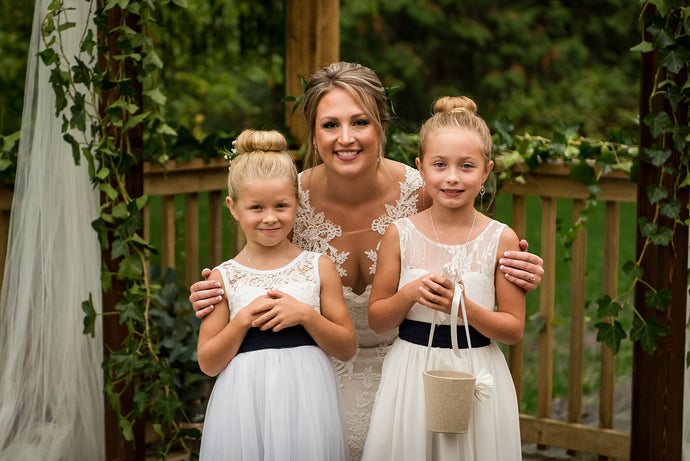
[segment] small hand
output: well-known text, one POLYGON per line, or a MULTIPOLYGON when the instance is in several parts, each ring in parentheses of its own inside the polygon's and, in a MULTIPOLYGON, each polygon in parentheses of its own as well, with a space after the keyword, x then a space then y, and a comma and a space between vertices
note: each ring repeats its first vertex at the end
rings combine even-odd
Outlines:
POLYGON ((419 289, 421 296, 417 302, 433 309, 450 315, 452 302, 455 286, 453 282, 437 274, 430 274, 421 279, 421 285, 419 289))
POLYGON ((189 299, 197 317, 202 318, 209 314, 215 308, 214 304, 222 300, 223 291, 220 282, 207 280, 211 273, 210 269, 205 268, 201 274, 204 280, 194 283, 190 288, 190 294, 189 299))
POLYGON ((527 252, 528 244, 525 240, 520 240, 520 247, 521 251, 509 251, 504 254, 504 257, 499 259, 500 269, 505 275, 507 280, 522 288, 527 292, 533 291, 540 284, 544 271, 542 258, 531 253, 527 252))
POLYGON ((271 330, 275 332, 303 323, 306 313, 314 309, 305 303, 300 302, 291 296, 279 290, 268 290, 267 298, 271 301, 258 308, 251 310, 256 314, 262 314, 252 324, 253 327, 259 327, 262 331, 271 330))

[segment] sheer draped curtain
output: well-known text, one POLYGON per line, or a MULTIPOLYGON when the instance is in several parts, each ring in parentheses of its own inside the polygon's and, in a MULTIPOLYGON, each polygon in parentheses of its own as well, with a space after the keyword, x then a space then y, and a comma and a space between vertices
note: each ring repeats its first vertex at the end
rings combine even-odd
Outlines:
MULTIPOLYGON (((62 138, 61 120, 55 117, 54 94, 49 81, 49 72, 37 56, 43 45, 40 35, 41 22, 48 10, 49 0, 36 0, 27 72, 18 164, 0 309, 0 460, 98 460, 104 458, 103 402, 101 361, 102 341, 100 330, 95 338, 82 334, 83 322, 81 303, 92 292, 97 311, 101 310, 100 249, 90 222, 98 215, 99 196, 90 185, 85 163, 77 167, 73 162, 71 148, 62 138)), ((93 27, 90 12, 91 1, 66 0, 66 6, 75 8, 67 12, 66 21, 74 21, 78 27, 62 32, 65 55, 71 59, 79 50, 78 40, 86 27, 93 27)))

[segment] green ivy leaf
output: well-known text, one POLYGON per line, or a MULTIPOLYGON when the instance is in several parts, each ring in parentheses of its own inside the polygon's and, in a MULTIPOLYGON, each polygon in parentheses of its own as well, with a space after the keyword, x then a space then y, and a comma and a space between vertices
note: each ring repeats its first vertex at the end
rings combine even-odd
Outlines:
POLYGON ((647 217, 642 217, 638 219, 638 224, 640 232, 643 237, 649 237, 657 231, 658 227, 656 223, 649 221, 647 217))
POLYGON ((660 205, 660 212, 662 215, 671 219, 675 219, 679 217, 680 212, 683 202, 675 197, 673 197, 668 200, 664 202, 660 205))
POLYGON ((601 322, 594 324, 598 331, 597 336, 597 340, 605 343, 614 354, 618 353, 621 341, 627 337, 627 336, 620 322, 616 320, 612 322, 601 322))
POLYGON ((165 104, 167 100, 166 96, 161 92, 159 88, 153 88, 155 89, 148 90, 143 92, 143 95, 148 97, 152 99, 155 103, 161 105, 165 105, 165 104))
POLYGON ((670 242, 673 236, 673 230, 667 227, 662 226, 654 234, 650 236, 652 242, 656 245, 663 246, 667 246, 670 242))
POLYGON ((106 194, 107 197, 111 200, 115 200, 117 199, 119 195, 117 191, 111 184, 107 183, 101 183, 99 186, 99 190, 106 194))
POLYGON ((655 49, 654 48, 651 42, 645 41, 643 41, 638 44, 630 48, 631 53, 632 52, 637 52, 644 53, 651 52, 655 49))
POLYGON ((74 164, 79 166, 81 157, 80 154, 80 147, 78 141, 69 133, 63 133, 63 139, 71 145, 74 164))
POLYGON ((132 441, 134 438, 132 426, 132 423, 122 415, 118 415, 118 421, 121 433, 123 437, 127 441, 132 441))
POLYGON ((131 319, 139 322, 144 323, 145 321, 144 317, 139 307, 133 303, 129 302, 121 302, 116 305, 116 309, 120 312, 119 321, 120 324, 124 324, 127 320, 131 319))
POLYGON ((92 295, 93 294, 89 293, 89 298, 81 303, 82 310, 85 314, 83 321, 83 334, 90 334, 91 338, 95 337, 95 321, 97 315, 93 303, 92 295))
POLYGON ((177 397, 171 392, 166 396, 160 393, 156 396, 154 404, 154 411, 158 413, 163 416, 163 421, 166 423, 170 423, 173 421, 175 413, 181 406, 180 402, 177 397))
POLYGON ((131 254, 120 262, 117 275, 119 279, 136 279, 140 278, 143 274, 143 269, 142 262, 139 256, 135 254, 131 254))
POLYGON ((578 164, 572 166, 569 173, 569 177, 579 180, 586 184, 591 184, 596 182, 596 171, 586 160, 582 159, 578 164))
POLYGON ((657 344, 657 340, 659 336, 665 336, 668 332, 668 328, 660 323, 653 317, 643 320, 636 316, 633 320, 633 326, 630 332, 630 336, 633 341, 639 341, 642 348, 647 354, 651 355, 655 351, 657 344))
POLYGON ((646 192, 651 204, 654 204, 658 202, 667 198, 668 196, 668 191, 663 187, 653 184, 648 186, 646 192))
POLYGON ((658 290, 650 290, 646 292, 645 297, 645 302, 647 306, 656 308, 656 309, 661 311, 665 311, 672 297, 671 292, 666 288, 658 290))
POLYGON ((660 54, 659 65, 666 68, 674 74, 677 74, 685 65, 690 58, 690 52, 681 47, 667 50, 663 50, 660 54))
POLYGON ((672 121, 668 113, 664 112, 656 113, 658 112, 650 112, 645 116, 644 120, 644 124, 648 126, 653 137, 656 138, 660 136, 664 131, 666 129, 672 126, 672 121))
POLYGON ((112 246, 111 255, 111 259, 115 260, 121 257, 126 256, 130 253, 128 243, 124 240, 118 239, 113 242, 112 246))
POLYGON ((644 274, 644 269, 640 266, 636 264, 632 261, 629 261, 624 264, 622 269, 625 274, 631 279, 641 279, 644 274))
POLYGON ((134 406, 133 411, 134 409, 134 416, 137 417, 141 415, 145 412, 148 405, 149 399, 147 392, 143 389, 137 388, 134 392, 133 402, 134 406))
POLYGON ((123 202, 119 202, 114 206, 113 207, 111 211, 113 217, 117 219, 125 219, 127 218, 129 214, 126 206, 123 202))
POLYGON ((187 0, 172 0, 172 2, 176 5, 184 8, 188 8, 188 4, 187 0))
POLYGON ((670 157, 673 152, 669 149, 659 149, 656 146, 645 149, 644 152, 654 166, 661 167, 670 157))
POLYGON ((597 306, 597 317, 600 319, 611 317, 617 317, 622 308, 620 304, 613 302, 609 295, 605 295, 605 296, 596 301, 597 306))

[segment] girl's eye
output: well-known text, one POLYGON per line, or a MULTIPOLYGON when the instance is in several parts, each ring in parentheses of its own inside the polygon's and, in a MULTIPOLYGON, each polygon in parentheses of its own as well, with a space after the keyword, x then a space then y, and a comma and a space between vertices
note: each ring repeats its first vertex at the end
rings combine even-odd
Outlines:
POLYGON ((331 129, 336 127, 336 123, 331 121, 330 121, 322 124, 322 128, 327 129, 331 129))
POLYGON ((442 168, 446 165, 442 162, 436 162, 432 164, 434 165, 433 166, 438 168, 442 168))
POLYGON ((467 169, 473 168, 473 165, 469 163, 466 163, 462 165, 462 168, 467 169))
POLYGON ((354 125, 357 126, 365 126, 369 125, 369 121, 366 119, 358 119, 354 121, 354 125))

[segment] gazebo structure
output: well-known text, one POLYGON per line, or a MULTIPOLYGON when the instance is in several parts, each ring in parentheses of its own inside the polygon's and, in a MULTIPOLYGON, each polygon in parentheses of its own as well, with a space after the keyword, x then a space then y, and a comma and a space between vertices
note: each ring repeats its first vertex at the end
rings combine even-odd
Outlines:
MULTIPOLYGON (((548 352, 544 363, 547 371, 540 375, 540 386, 546 390, 539 397, 539 412, 537 416, 521 415, 523 440, 546 446, 554 446, 635 460, 690 460, 690 395, 687 363, 689 336, 686 327, 688 320, 688 226, 677 226, 672 246, 647 249, 641 265, 647 281, 657 287, 668 287, 673 296, 665 313, 644 307, 644 292, 638 287, 635 305, 646 315, 654 315, 661 324, 669 328, 670 334, 661 338, 654 354, 649 356, 636 344, 634 355, 631 433, 627 435, 613 430, 611 413, 613 391, 612 374, 602 375, 600 428, 592 428, 579 424, 577 398, 571 398, 573 418, 566 423, 551 419, 550 390, 548 352)), ((301 93, 300 79, 339 59, 339 0, 285 0, 286 26, 285 93, 293 95, 301 93)), ((555 197, 565 197, 576 201, 588 196, 577 185, 568 182, 567 169, 546 168, 536 172, 546 178, 539 188, 508 184, 503 192, 514 195, 514 227, 519 234, 526 218, 524 196, 539 195, 542 201, 542 230, 549 237, 543 239, 541 252, 547 272, 540 292, 540 303, 545 323, 543 335, 546 342, 554 337, 549 325, 553 310, 554 280, 552 272, 555 267, 555 197)), ((603 193, 612 227, 618 224, 617 203, 631 200, 631 190, 637 193, 638 218, 654 213, 646 199, 646 187, 659 176, 658 168, 641 159, 637 187, 625 180, 603 193)), ((143 459, 143 427, 137 428, 137 449, 120 441, 117 415, 105 404, 106 460, 143 459)), ((139 165, 133 168, 127 186, 134 196, 148 190, 163 190, 163 175, 139 165)), ((649 109, 647 102, 655 84, 653 78, 659 61, 655 53, 645 53, 643 57, 640 119, 644 118, 649 109)), ((204 168, 209 190, 218 191, 225 187, 226 171, 221 164, 212 164, 204 168)), ((104 344, 118 345, 122 337, 122 326, 113 318, 103 322, 104 344)), ((519 396, 522 349, 518 346, 511 349, 510 362, 519 396)), ((285 109, 286 124, 297 136, 305 132, 303 118, 292 115, 291 106, 285 109)), ((617 255, 603 257, 615 263, 604 281, 605 290, 615 292, 617 255)), ((103 312, 116 311, 118 292, 115 288, 103 298, 103 312)), ((647 128, 642 124, 641 148, 651 147, 656 141, 647 128)), ((612 369, 614 357, 604 345, 602 351, 602 368, 612 369)), ((187 251, 191 256, 185 272, 188 278, 195 276, 198 264, 194 264, 193 251, 187 251)), ((607 234, 607 248, 618 248, 617 232, 607 234)), ((584 267, 573 268, 575 283, 584 283, 584 267)), ((141 133, 132 132, 131 146, 142 146, 141 133)), ((193 214, 189 221, 190 235, 198 234, 198 225, 194 231, 193 214)), ((688 186, 679 199, 688 204, 688 186)), ((654 101, 660 111, 665 101, 658 99, 654 101)), ((576 318, 584 323, 584 307, 576 318)), ((178 174, 199 174, 199 169, 178 174)), ((110 255, 104 253, 103 258, 107 261, 110 255)), ((574 368, 581 367, 575 359, 574 368)), ((198 190, 188 194, 194 197, 198 190)), ((675 153, 678 163, 681 156, 675 153)))

